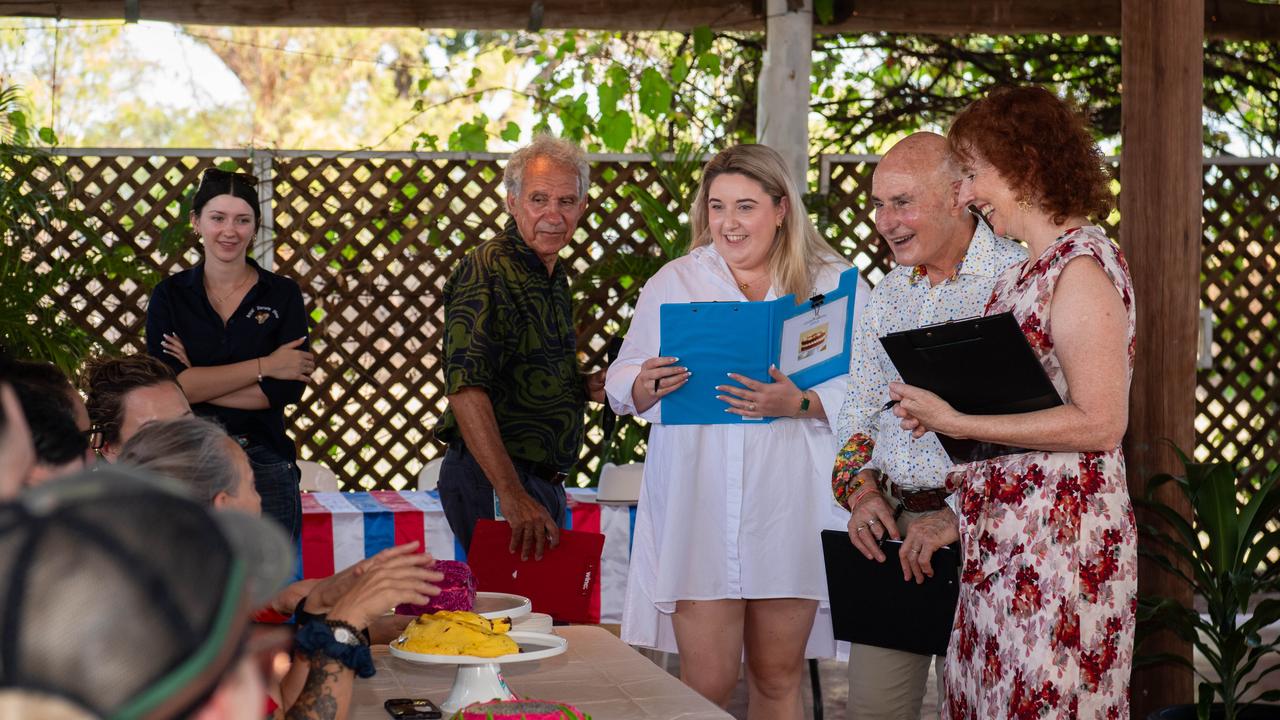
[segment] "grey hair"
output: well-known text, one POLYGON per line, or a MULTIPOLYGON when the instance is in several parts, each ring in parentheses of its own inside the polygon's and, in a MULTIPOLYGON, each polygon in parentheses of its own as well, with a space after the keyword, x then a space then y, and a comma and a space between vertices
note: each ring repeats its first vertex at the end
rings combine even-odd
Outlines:
POLYGON ((520 197, 525 166, 532 160, 538 158, 545 158, 553 162, 576 170, 578 177, 578 188, 579 200, 586 198, 590 184, 590 168, 583 150, 573 143, 541 132, 534 137, 530 144, 518 150, 510 156, 504 170, 503 185, 509 199, 520 197))
POLYGON ((218 423, 204 418, 185 417, 179 419, 147 423, 125 443, 117 462, 152 472, 178 481, 193 491, 199 501, 211 507, 218 493, 236 494, 240 479, 234 459, 236 453, 244 452, 218 423))

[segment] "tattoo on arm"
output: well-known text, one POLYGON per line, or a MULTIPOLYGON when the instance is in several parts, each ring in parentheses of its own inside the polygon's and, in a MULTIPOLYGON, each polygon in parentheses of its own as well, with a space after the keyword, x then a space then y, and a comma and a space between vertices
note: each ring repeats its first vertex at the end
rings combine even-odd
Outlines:
POLYGON ((310 671, 298 699, 288 710, 285 716, 287 720, 335 720, 339 709, 339 703, 335 693, 341 674, 353 672, 337 660, 318 652, 305 655, 310 664, 310 671))

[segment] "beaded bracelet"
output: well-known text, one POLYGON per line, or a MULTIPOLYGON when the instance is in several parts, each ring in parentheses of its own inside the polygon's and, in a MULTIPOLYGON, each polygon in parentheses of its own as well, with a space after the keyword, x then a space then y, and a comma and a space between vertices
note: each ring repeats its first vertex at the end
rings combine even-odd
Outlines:
POLYGON ((848 510, 850 498, 864 485, 864 480, 859 473, 871 458, 874 442, 869 436, 863 433, 856 433, 851 436, 837 455, 832 474, 832 492, 837 502, 848 510))

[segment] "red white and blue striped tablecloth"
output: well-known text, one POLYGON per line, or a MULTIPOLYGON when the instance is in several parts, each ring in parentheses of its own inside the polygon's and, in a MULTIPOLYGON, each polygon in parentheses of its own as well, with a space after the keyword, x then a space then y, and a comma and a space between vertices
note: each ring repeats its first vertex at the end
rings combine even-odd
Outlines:
MULTIPOLYGON (((428 551, 438 559, 465 559, 465 555, 451 533, 437 492, 398 491, 373 491, 349 493, 306 493, 302 494, 303 522, 300 544, 303 578, 326 577, 386 548, 414 540, 423 541, 428 551)), ((594 504, 595 490, 568 489, 569 505, 565 519, 565 528, 604 533, 605 541, 602 556, 600 594, 592 603, 598 603, 602 623, 620 623, 622 613, 636 510, 634 505, 594 504)))

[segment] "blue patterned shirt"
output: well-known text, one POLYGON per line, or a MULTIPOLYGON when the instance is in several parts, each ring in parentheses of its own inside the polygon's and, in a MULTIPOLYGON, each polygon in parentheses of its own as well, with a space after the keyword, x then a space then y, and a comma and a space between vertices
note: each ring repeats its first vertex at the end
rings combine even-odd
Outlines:
POLYGON ((882 336, 931 324, 981 315, 999 275, 1007 268, 1026 259, 1025 247, 1011 240, 998 237, 980 220, 965 256, 952 276, 932 287, 922 267, 896 267, 873 290, 854 332, 848 390, 836 424, 836 436, 841 444, 858 431, 875 440, 872 456, 865 467, 878 470, 906 491, 941 487, 952 464, 933 432, 915 440, 899 426, 900 420, 889 411, 878 412, 889 399, 888 383, 902 380, 879 341, 882 336))

